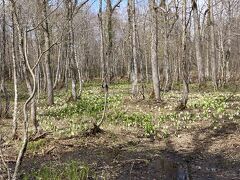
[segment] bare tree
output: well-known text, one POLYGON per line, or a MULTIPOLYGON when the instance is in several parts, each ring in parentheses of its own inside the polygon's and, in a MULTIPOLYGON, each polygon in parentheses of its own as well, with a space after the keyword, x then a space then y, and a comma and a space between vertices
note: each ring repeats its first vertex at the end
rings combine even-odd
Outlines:
POLYGON ((131 77, 132 83, 132 95, 135 96, 138 94, 138 73, 137 56, 137 36, 136 23, 135 0, 130 0, 128 1, 129 15, 130 24, 131 42, 131 57, 132 55, 131 62, 131 66, 132 64, 131 71, 132 71, 131 73, 132 79, 131 77))
POLYGON ((182 50, 181 64, 181 74, 183 82, 183 91, 182 98, 181 98, 179 106, 178 105, 177 109, 182 110, 183 110, 186 108, 188 100, 189 88, 189 77, 188 66, 187 48, 186 38, 187 34, 187 14, 186 10, 187 6, 187 0, 183 0, 182 3, 182 46, 181 44, 182 50))
MULTIPOLYGON (((50 55, 51 51, 50 50, 46 52, 45 57, 45 68, 46 72, 47 90, 47 95, 48 105, 53 105, 54 103, 53 85, 52 78, 52 73, 50 64, 51 60, 51 56, 50 55)), ((48 0, 43 0, 42 3, 42 12, 44 21, 43 26, 44 42, 44 49, 49 49, 50 47, 50 38, 49 25, 47 15, 48 17, 48 8, 49 10, 48 0)))
POLYGON ((3 113, 1 102, 0 103, 0 116, 7 117, 9 112, 10 105, 10 101, 8 92, 6 87, 6 83, 5 79, 6 75, 6 41, 6 15, 5 4, 5 0, 2 0, 3 5, 2 20, 2 45, 1 62, 0 68, 1 70, 1 76, 0 92, 3 92, 5 99, 5 108, 3 113))
POLYGON ((16 134, 18 125, 17 118, 18 102, 18 81, 16 65, 17 64, 16 59, 16 39, 15 35, 16 31, 15 30, 14 15, 12 11, 12 32, 13 30, 12 37, 12 54, 13 68, 13 72, 14 88, 14 100, 13 117, 13 130, 12 135, 13 139, 16 138, 16 134))
MULTIPOLYGON (((14 15, 14 24, 15 22, 17 27, 19 38, 19 49, 24 60, 24 64, 25 64, 30 72, 31 76, 33 79, 33 88, 29 97, 24 104, 23 112, 24 114, 24 119, 23 143, 19 152, 15 167, 14 172, 12 179, 15 180, 17 179, 18 172, 27 147, 28 141, 28 106, 33 99, 35 94, 36 90, 35 76, 33 71, 30 66, 28 57, 27 52, 27 30, 21 27, 19 20, 20 18, 17 11, 16 2, 15 2, 12 0, 11 0, 12 10, 12 11, 14 15)), ((29 81, 28 83, 29 80, 26 80, 28 86, 29 81)), ((26 74, 25 72, 25 76, 26 78, 26 74)), ((25 71, 26 73, 26 68, 25 71)))
POLYGON ((224 77, 225 83, 228 83, 230 79, 231 74, 230 71, 230 63, 232 56, 232 29, 231 31, 232 27, 232 10, 233 2, 229 0, 227 2, 227 12, 228 16, 227 33, 227 44, 226 57, 225 68, 226 68, 224 73, 224 77))
POLYGON ((103 84, 107 84, 107 70, 105 56, 105 50, 104 35, 103 18, 102 8, 103 4, 102 6, 102 0, 99 0, 99 10, 98 15, 99 23, 100 39, 100 54, 101 70, 101 75, 102 81, 105 83, 103 84))
POLYGON ((155 0, 149 0, 149 6, 151 17, 151 55, 152 74, 153 85, 155 98, 158 101, 160 101, 160 84, 158 68, 158 25, 157 12, 157 8, 158 8, 155 0))
POLYGON ((171 29, 169 30, 169 21, 168 16, 169 10, 166 3, 166 0, 162 0, 160 6, 161 4, 163 20, 164 24, 164 43, 163 51, 164 69, 164 76, 165 80, 164 85, 164 91, 167 91, 171 89, 172 83, 171 70, 170 65, 169 48, 169 32, 171 29))
POLYGON ((72 90, 72 98, 75 102, 77 99, 77 91, 76 87, 77 79, 77 71, 75 49, 74 32, 73 22, 74 12, 74 6, 75 6, 72 1, 73 0, 65 0, 65 5, 67 10, 66 14, 67 24, 67 56, 70 67, 71 74, 72 90))
POLYGON ((138 94, 138 71, 137 54, 137 34, 136 23, 135 0, 129 0, 128 3, 129 12, 128 14, 130 22, 129 21, 130 25, 131 41, 131 57, 132 55, 131 62, 131 73, 132 79, 131 77, 132 83, 132 95, 135 96, 138 94))
POLYGON ((213 73, 211 73, 213 85, 216 90, 218 86, 217 79, 217 65, 216 61, 215 46, 215 41, 214 28, 214 24, 213 7, 213 2, 212 0, 208 0, 208 16, 209 20, 208 20, 210 28, 210 51, 211 67, 211 72, 213 73))
MULTIPOLYGON (((37 89, 36 82, 36 76, 34 72, 35 69, 38 65, 44 54, 49 51, 55 43, 41 53, 36 61, 35 61, 33 66, 31 67, 29 58, 28 45, 28 33, 36 29, 38 27, 36 27, 32 29, 27 29, 27 26, 23 24, 22 19, 22 15, 18 10, 20 9, 19 4, 13 0, 10 0, 11 4, 11 9, 13 16, 13 22, 14 26, 13 27, 16 25, 17 29, 18 39, 19 42, 18 47, 21 57, 23 61, 23 65, 24 69, 23 69, 27 87, 29 92, 29 96, 25 102, 23 106, 23 113, 24 117, 23 124, 23 131, 22 144, 18 154, 17 160, 15 166, 13 175, 12 179, 15 180, 18 178, 18 174, 19 170, 21 164, 26 151, 29 139, 29 114, 29 106, 31 106, 31 116, 35 116, 36 118, 36 106, 35 101, 36 87, 37 89), (28 72, 30 73, 30 77, 28 76, 28 72), (34 111, 33 113, 33 109, 34 107, 34 111), (31 83, 32 80, 32 85, 31 83)), ((33 124, 34 122, 35 132, 39 127, 38 122, 37 122, 35 118, 33 124)), ((15 32, 14 30, 13 33, 15 32)))
POLYGON ((194 29, 194 34, 195 46, 196 56, 198 71, 198 81, 199 85, 203 85, 201 84, 204 83, 205 79, 204 74, 204 69, 202 57, 201 46, 201 42, 200 25, 198 11, 197 0, 192 0, 192 9, 193 13, 194 29))

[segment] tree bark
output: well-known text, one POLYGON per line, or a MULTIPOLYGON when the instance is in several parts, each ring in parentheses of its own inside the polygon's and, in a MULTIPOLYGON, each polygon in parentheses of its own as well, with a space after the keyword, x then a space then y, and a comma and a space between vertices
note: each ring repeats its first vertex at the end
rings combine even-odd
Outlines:
POLYGON ((129 0, 128 3, 129 12, 129 16, 130 22, 129 21, 131 28, 130 27, 131 37, 131 56, 132 66, 131 71, 132 79, 131 77, 132 83, 132 94, 133 96, 137 96, 138 92, 138 73, 137 56, 137 38, 136 22, 135 5, 135 0, 129 0))
MULTIPOLYGON (((67 48, 67 52, 68 62, 70 66, 71 78, 71 92, 72 96, 71 97, 73 101, 76 101, 77 99, 77 90, 76 86, 77 80, 77 71, 75 49, 74 35, 73 20, 73 13, 74 9, 73 6, 74 6, 72 1, 70 0, 65 0, 65 4, 67 9, 67 44, 68 42, 67 48)), ((66 74, 66 79, 68 75, 66 74)), ((67 69, 66 68, 66 73, 67 73, 67 69)))
MULTIPOLYGON (((51 52, 52 51, 48 50, 45 55, 45 66, 46 72, 47 90, 47 97, 48 105, 53 105, 54 103, 54 97, 53 88, 52 75, 50 61, 51 63, 51 58, 50 54, 51 52)), ((47 12, 48 6, 48 0, 43 0, 43 12, 44 24, 44 43, 45 49, 49 49, 50 47, 50 36, 48 20, 47 16, 48 16, 47 12)))
POLYGON ((211 67, 211 73, 213 86, 215 90, 218 88, 217 77, 217 67, 216 58, 215 43, 214 26, 213 8, 213 0, 208 0, 209 13, 208 17, 209 16, 210 35, 210 51, 211 67))
POLYGON ((107 27, 106 32, 107 30, 106 37, 106 69, 107 75, 106 73, 107 84, 111 83, 110 82, 110 63, 113 59, 113 37, 112 20, 112 12, 113 14, 112 4, 111 0, 107 0, 106 9, 106 25, 107 27))
POLYGON ((3 6, 3 10, 2 15, 3 19, 2 26, 2 48, 1 59, 2 61, 0 67, 1 65, 1 81, 0 92, 2 91, 4 95, 5 99, 5 108, 3 113, 0 105, 0 118, 1 116, 6 117, 8 117, 9 114, 10 102, 8 91, 6 87, 6 79, 5 81, 6 73, 6 39, 6 17, 5 4, 5 0, 2 0, 3 6))
POLYGON ((200 26, 198 12, 197 0, 192 0, 193 19, 194 23, 194 35, 196 56, 198 71, 198 82, 200 86, 204 83, 205 79, 204 74, 204 70, 202 57, 201 46, 201 41, 200 26))
POLYGON ((181 98, 179 106, 178 105, 177 109, 182 110, 186 109, 188 100, 189 88, 189 74, 188 65, 186 44, 187 26, 186 9, 187 7, 186 2, 187 4, 186 0, 183 0, 182 3, 182 9, 183 7, 182 14, 182 50, 181 67, 181 74, 183 82, 183 91, 182 98, 181 98))
POLYGON ((104 35, 103 19, 102 8, 102 0, 99 0, 99 11, 98 16, 99 22, 100 38, 100 55, 101 71, 101 77, 103 82, 106 83, 107 79, 107 73, 105 56, 105 52, 104 35))
POLYGON ((157 10, 157 6, 155 0, 149 0, 149 5, 151 16, 151 56, 152 74, 153 85, 155 98, 158 101, 160 101, 160 84, 158 66, 158 27, 157 10))
POLYGON ((12 134, 12 138, 15 139, 17 131, 18 125, 17 117, 18 103, 18 82, 16 66, 16 52, 15 47, 16 49, 15 36, 15 26, 14 19, 14 15, 12 12, 12 47, 11 45, 12 51, 12 56, 13 68, 13 72, 14 88, 14 99, 13 116, 13 123, 12 134))
POLYGON ((164 91, 168 91, 171 90, 172 81, 170 65, 169 58, 169 54, 168 50, 169 46, 169 37, 168 33, 169 29, 168 16, 167 12, 168 10, 166 4, 166 0, 163 0, 161 3, 161 7, 163 8, 165 12, 162 13, 163 17, 164 27, 164 46, 163 51, 164 69, 164 76, 165 80, 164 85, 164 91))

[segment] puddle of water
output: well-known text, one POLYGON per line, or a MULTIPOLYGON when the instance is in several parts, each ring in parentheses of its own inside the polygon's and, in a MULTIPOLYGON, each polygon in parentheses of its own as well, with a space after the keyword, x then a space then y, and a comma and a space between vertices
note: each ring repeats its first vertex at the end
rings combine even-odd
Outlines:
POLYGON ((153 160, 149 163, 149 170, 150 174, 153 173, 155 177, 154 177, 155 179, 174 180, 191 180, 189 172, 189 167, 186 165, 175 163, 175 162, 164 159, 161 158, 161 159, 158 158, 153 160), (157 177, 158 176, 160 177, 157 177))
POLYGON ((122 171, 118 177, 116 177, 116 179, 121 180, 171 180, 191 180, 189 172, 190 172, 188 167, 187 165, 183 165, 158 157, 157 157, 148 162, 143 162, 145 161, 139 162, 134 162, 130 164, 129 164, 121 169, 122 171))

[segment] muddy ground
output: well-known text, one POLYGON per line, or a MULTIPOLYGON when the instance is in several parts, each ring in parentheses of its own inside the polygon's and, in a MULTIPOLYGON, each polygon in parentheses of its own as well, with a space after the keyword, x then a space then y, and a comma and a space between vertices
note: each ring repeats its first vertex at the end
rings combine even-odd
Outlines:
MULTIPOLYGON (((91 170, 100 180, 102 176, 107 179, 160 179, 193 179, 199 180, 212 179, 221 180, 240 179, 240 138, 239 125, 232 123, 226 124, 220 129, 213 131, 210 124, 206 122, 202 122, 193 124, 191 130, 181 132, 176 136, 172 136, 162 139, 157 137, 149 138, 139 136, 141 130, 131 128, 119 127, 108 127, 104 132, 93 137, 84 137, 80 136, 62 139, 56 139, 49 134, 44 138, 46 143, 43 148, 38 150, 33 154, 28 152, 22 166, 22 173, 26 174, 30 174, 45 166, 60 166, 73 160, 88 164, 91 170)), ((9 155, 6 160, 10 163, 14 163, 14 156, 9 155)))

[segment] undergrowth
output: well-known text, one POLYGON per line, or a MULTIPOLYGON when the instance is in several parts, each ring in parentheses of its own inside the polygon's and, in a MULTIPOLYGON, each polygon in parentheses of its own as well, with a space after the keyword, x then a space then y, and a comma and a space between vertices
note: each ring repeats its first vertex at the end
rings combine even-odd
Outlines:
MULTIPOLYGON (((147 136, 152 134, 159 133, 164 137, 168 137, 171 133, 175 134, 182 129, 189 128, 189 125, 193 122, 205 120, 212 121, 217 129, 218 121, 224 119, 235 120, 239 118, 240 111, 238 101, 231 101, 232 98, 238 98, 239 95, 234 95, 231 93, 222 92, 206 93, 194 93, 190 94, 187 111, 175 111, 174 107, 180 95, 179 93, 171 92, 164 94, 164 98, 167 103, 162 107, 157 107, 150 112, 137 105, 133 105, 134 109, 131 113, 125 110, 126 102, 123 101, 126 96, 123 91, 128 87, 124 84, 115 85, 110 93, 108 101, 107 120, 105 123, 120 124, 129 127, 135 127, 142 128, 147 136)), ((56 99, 56 105, 51 107, 40 109, 46 115, 41 117, 41 122, 46 129, 67 135, 76 135, 83 131, 88 129, 90 124, 97 121, 101 118, 104 105, 104 94, 97 88, 87 88, 84 92, 81 97, 77 102, 73 102, 65 103, 66 95, 58 96, 56 99)))
POLYGON ((89 179, 90 173, 89 166, 84 164, 82 165, 79 163, 75 161, 71 161, 70 163, 62 165, 63 166, 44 166, 37 171, 27 175, 24 175, 22 179, 25 180, 35 179, 38 180, 64 180, 62 179, 71 180, 85 180, 89 179))

